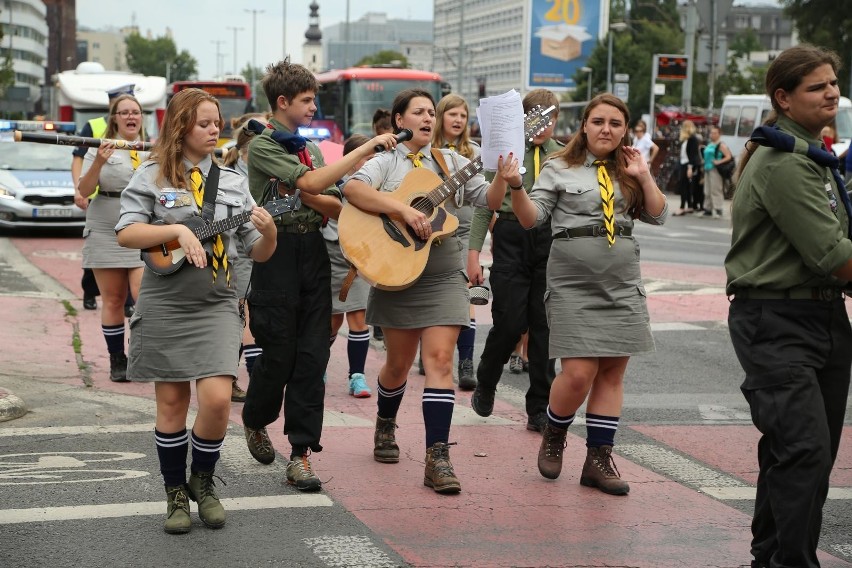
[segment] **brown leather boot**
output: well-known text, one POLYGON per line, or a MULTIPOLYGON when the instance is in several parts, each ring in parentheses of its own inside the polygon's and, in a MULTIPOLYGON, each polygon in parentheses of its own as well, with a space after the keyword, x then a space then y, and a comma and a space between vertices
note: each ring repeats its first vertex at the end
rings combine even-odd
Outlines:
POLYGON ((398 426, 396 425, 395 418, 382 418, 377 416, 375 433, 374 434, 374 457, 375 461, 383 463, 398 463, 400 451, 395 439, 395 430, 398 426))
POLYGON ((597 448, 588 448, 586 460, 584 464, 580 480, 581 485, 589 487, 595 487, 608 494, 615 495, 626 495, 629 491, 628 483, 620 479, 620 474, 615 466, 611 453, 613 447, 607 445, 597 448))
POLYGON ((557 479, 561 472, 563 457, 563 451, 567 444, 566 441, 567 429, 556 428, 547 422, 542 434, 542 440, 538 455, 538 467, 541 475, 549 479, 557 479))
POLYGON ((433 488, 435 492, 443 494, 459 493, 461 489, 460 483, 455 474, 449 456, 449 444, 442 442, 437 442, 427 449, 425 470, 424 477, 424 485, 433 488))

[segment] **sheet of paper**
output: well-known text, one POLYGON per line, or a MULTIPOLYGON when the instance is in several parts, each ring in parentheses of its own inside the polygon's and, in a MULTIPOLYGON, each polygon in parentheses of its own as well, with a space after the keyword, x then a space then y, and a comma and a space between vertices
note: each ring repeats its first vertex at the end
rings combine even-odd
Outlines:
POLYGON ((511 151, 518 160, 523 160, 525 148, 523 109, 521 98, 518 92, 513 89, 506 93, 481 99, 477 111, 482 137, 481 145, 483 166, 485 170, 496 171, 499 156, 507 156, 511 151))

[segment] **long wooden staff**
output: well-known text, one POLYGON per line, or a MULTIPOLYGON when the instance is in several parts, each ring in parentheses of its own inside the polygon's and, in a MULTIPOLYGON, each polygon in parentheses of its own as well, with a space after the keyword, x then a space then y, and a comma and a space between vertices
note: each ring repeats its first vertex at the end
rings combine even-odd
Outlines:
MULTIPOLYGON (((129 141, 118 139, 104 139, 87 137, 72 135, 66 135, 14 130, 14 140, 17 142, 31 142, 71 146, 77 147, 81 146, 98 148, 104 140, 114 145, 115 149, 124 150, 150 151, 153 147, 153 143, 141 141, 129 141)), ((223 154, 222 148, 216 148, 213 154, 220 158, 223 154)))

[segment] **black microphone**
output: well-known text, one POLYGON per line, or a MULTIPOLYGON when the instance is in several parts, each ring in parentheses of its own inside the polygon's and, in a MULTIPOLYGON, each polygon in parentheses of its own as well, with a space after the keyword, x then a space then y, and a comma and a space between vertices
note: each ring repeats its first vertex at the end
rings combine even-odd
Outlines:
MULTIPOLYGON (((413 136, 413 132, 409 129, 403 129, 398 133, 396 135, 396 142, 399 143, 406 141, 411 140, 413 136)), ((385 145, 377 144, 374 148, 375 152, 381 152, 386 150, 385 145)))

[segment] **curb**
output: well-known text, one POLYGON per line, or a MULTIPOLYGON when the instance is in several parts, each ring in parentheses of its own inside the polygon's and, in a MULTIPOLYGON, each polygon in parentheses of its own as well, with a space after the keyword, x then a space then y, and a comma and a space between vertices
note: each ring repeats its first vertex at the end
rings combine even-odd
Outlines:
POLYGON ((12 393, 0 387, 0 422, 11 420, 22 417, 27 413, 27 409, 23 401, 12 393))

